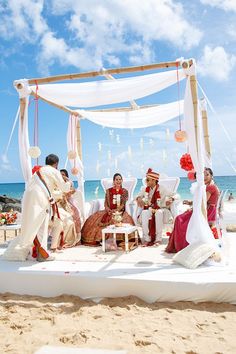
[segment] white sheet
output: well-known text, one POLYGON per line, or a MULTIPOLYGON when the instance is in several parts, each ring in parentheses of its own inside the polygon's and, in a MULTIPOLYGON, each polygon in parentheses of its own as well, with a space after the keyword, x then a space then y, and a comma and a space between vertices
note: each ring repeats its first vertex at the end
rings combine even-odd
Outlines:
MULTIPOLYGON (((126 102, 144 97, 160 91, 176 83, 177 81, 177 69, 164 72, 114 80, 108 81, 103 80, 83 83, 65 83, 40 85, 37 92, 39 96, 57 104, 74 107, 93 107, 118 103, 122 102, 126 102)), ((178 71, 179 81, 186 77, 183 69, 179 69, 178 71)), ((36 86, 31 86, 32 91, 36 94, 36 86)))

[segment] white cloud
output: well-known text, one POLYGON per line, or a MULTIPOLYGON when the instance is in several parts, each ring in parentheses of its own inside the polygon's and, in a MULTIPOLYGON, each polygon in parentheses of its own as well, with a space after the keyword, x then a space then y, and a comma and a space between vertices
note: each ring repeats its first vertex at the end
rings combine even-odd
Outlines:
POLYGON ((1 13, 0 36, 7 40, 17 38, 22 43, 33 43, 37 40, 40 47, 37 58, 40 67, 44 72, 57 61, 62 65, 72 65, 83 70, 105 66, 120 66, 121 56, 125 55, 127 62, 137 65, 141 63, 155 61, 158 54, 154 48, 155 41, 162 41, 186 50, 190 49, 199 44, 203 33, 188 20, 183 7, 180 3, 171 0, 148 0, 141 2, 133 0, 122 1, 118 0, 109 1, 85 0, 76 1, 72 0, 53 0, 47 3, 42 0, 9 0, 6 6, 0 9, 1 13), (51 18, 58 21, 57 32, 51 23, 51 18), (62 26, 65 31, 62 36, 61 30, 62 26), (50 18, 45 16, 50 12, 50 18))
POLYGON ((205 46, 203 55, 198 62, 198 69, 199 73, 203 76, 208 76, 218 81, 224 81, 228 79, 231 72, 235 66, 236 62, 236 56, 230 54, 225 51, 224 47, 220 46, 213 48, 209 46, 205 46))
POLYGON ((34 1, 28 0, 10 0, 7 2, 7 6, 2 6, 1 11, 1 15, 0 32, 2 37, 7 40, 13 38, 17 38, 21 41, 33 42, 43 33, 47 30, 47 25, 42 15, 43 8, 44 4, 44 0, 38 0, 34 1))
POLYGON ((225 11, 235 11, 236 13, 236 1, 234 0, 200 0, 202 4, 207 5, 214 7, 216 7, 224 10, 225 11))

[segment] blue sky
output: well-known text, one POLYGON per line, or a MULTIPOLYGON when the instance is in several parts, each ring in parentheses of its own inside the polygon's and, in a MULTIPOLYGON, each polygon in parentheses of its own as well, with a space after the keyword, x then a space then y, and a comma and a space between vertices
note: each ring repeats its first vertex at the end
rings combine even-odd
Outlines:
MULTIPOLYGON (((15 79, 38 77, 95 70, 105 68, 148 64, 155 62, 171 61, 181 57, 196 59, 198 79, 213 107, 215 112, 208 107, 209 123, 213 160, 213 168, 216 175, 236 175, 236 141, 235 137, 236 119, 236 0, 198 0, 194 1, 154 0, 137 1, 133 0, 37 0, 0 0, 0 123, 0 182, 19 182, 23 180, 18 155, 17 128, 15 130, 6 156, 5 152, 18 106, 18 95, 12 84, 15 79)), ((175 142, 173 136, 178 127, 178 118, 159 126, 145 129, 131 130, 110 129, 98 126, 88 121, 82 121, 83 159, 86 179, 98 179, 118 171, 126 175, 134 175, 140 177, 148 167, 167 174, 185 176, 184 172, 179 167, 179 158, 186 150, 186 146, 175 142)), ((53 152, 60 156, 61 167, 64 167, 66 156, 66 135, 68 114, 39 101, 39 145, 42 152, 39 163, 43 164, 46 155, 53 152)), ((178 100, 178 92, 175 86, 156 95, 138 101, 137 103, 164 103, 178 100)), ((33 146, 34 100, 29 106, 30 140, 33 146)), ((184 88, 181 83, 180 93, 183 98, 184 88)))

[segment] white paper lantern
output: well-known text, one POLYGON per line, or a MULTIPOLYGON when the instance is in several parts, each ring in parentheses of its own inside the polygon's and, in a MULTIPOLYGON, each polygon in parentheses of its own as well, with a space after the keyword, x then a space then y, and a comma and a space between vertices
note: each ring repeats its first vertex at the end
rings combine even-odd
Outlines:
POLYGON ((68 159, 73 160, 71 159, 75 159, 77 155, 76 151, 72 150, 71 150, 69 151, 68 152, 68 159))
POLYGON ((32 158, 36 159, 41 155, 41 151, 39 147, 37 146, 31 146, 28 151, 29 156, 32 158))

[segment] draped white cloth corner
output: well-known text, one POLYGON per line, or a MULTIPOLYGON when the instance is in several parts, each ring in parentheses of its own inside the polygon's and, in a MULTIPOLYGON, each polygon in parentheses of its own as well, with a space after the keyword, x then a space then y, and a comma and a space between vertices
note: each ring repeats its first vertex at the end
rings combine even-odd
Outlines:
POLYGON ((195 66, 193 65, 187 80, 184 102, 184 112, 185 126, 188 136, 189 153, 190 153, 196 173, 197 181, 193 189, 193 212, 188 225, 186 236, 188 243, 192 244, 196 242, 201 242, 215 244, 213 236, 207 221, 202 212, 202 203, 206 204, 206 197, 204 179, 205 150, 201 115, 198 105, 197 120, 198 133, 196 138, 195 132, 194 119, 194 112, 190 82, 190 75, 195 75, 195 66))
POLYGON ((68 152, 71 151, 75 151, 76 153, 76 158, 74 159, 70 159, 70 163, 72 167, 73 168, 77 168, 78 170, 77 181, 78 179, 78 186, 75 197, 76 201, 77 201, 81 216, 82 221, 85 221, 85 208, 84 187, 84 170, 83 165, 78 153, 77 146, 77 125, 78 117, 73 114, 69 116, 68 124, 67 137, 67 144, 68 152))
MULTIPOLYGON (((59 105, 75 107, 93 107, 131 101, 132 100, 141 98, 158 92, 172 85, 177 83, 177 69, 164 72, 138 76, 108 81, 102 80, 92 82, 78 83, 65 83, 40 85, 37 92, 39 96, 59 105)), ((178 77, 179 81, 186 78, 185 71, 182 69, 178 69, 178 77)), ((32 91, 36 94, 36 86, 31 86, 32 91)))
POLYGON ((141 128, 153 126, 163 123, 178 116, 179 114, 183 114, 183 100, 178 101, 153 107, 146 108, 142 108, 126 111, 104 112, 99 112, 80 110, 76 111, 83 117, 88 119, 94 123, 108 127, 117 128, 141 128))
POLYGON ((21 166, 22 171, 24 179, 27 185, 28 181, 29 182, 32 175, 32 166, 31 159, 28 153, 29 148, 30 146, 29 142, 28 127, 28 108, 29 96, 25 97, 26 102, 25 103, 24 118, 19 120, 18 140, 19 146, 19 154, 21 166))

